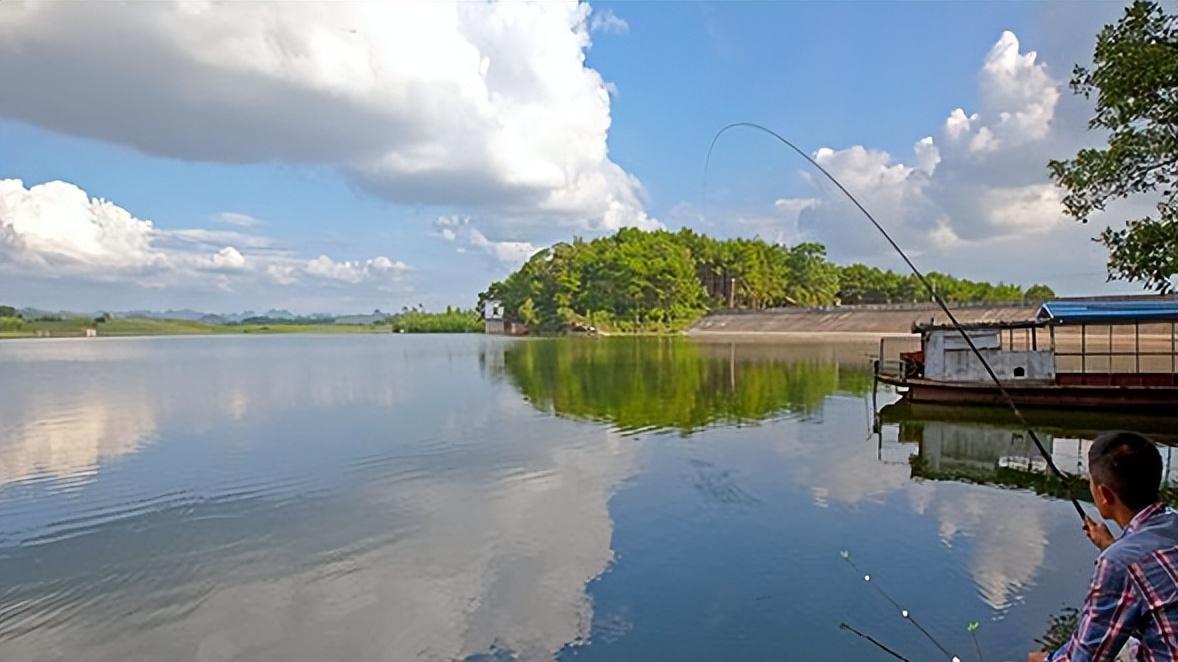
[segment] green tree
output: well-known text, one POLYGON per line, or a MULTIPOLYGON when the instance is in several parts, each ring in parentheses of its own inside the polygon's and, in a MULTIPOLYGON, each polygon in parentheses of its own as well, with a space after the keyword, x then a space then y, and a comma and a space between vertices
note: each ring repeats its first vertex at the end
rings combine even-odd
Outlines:
POLYGON ((1024 292, 1023 297, 1024 301, 1037 303, 1049 300, 1056 296, 1053 289, 1046 285, 1041 284, 1037 284, 1030 287, 1024 292))
POLYGON ((1095 114, 1089 122, 1089 129, 1108 131, 1108 147, 1081 149, 1072 160, 1050 161, 1048 167, 1054 181, 1068 191, 1062 202, 1069 215, 1084 223, 1111 201, 1141 195, 1157 197, 1157 215, 1127 220, 1124 229, 1106 228, 1098 238, 1109 250, 1108 278, 1143 282, 1146 287, 1163 292, 1171 291, 1178 268, 1178 205, 1175 200, 1178 177, 1178 18, 1153 0, 1136 0, 1116 24, 1107 26, 1098 34, 1091 68, 1076 66, 1070 83, 1073 91, 1086 97, 1096 96, 1095 114))
POLYGON ((433 313, 415 309, 403 308, 401 312, 389 316, 385 321, 393 332, 412 333, 470 333, 483 331, 484 325, 481 314, 477 311, 447 306, 445 312, 433 313))
POLYGON ((825 245, 808 241, 789 249, 786 264, 789 272, 785 295, 797 305, 810 306, 821 306, 834 304, 839 288, 839 273, 837 268, 827 260, 825 245))
POLYGON ((533 299, 529 296, 518 308, 518 314, 521 321, 532 326, 538 326, 540 322, 536 312, 536 307, 533 299))
POLYGON ((838 298, 842 304, 886 303, 891 301, 891 295, 889 291, 887 274, 879 269, 860 264, 854 264, 839 269, 838 275, 839 285, 838 298))
POLYGON ((14 307, 6 305, 0 305, 0 317, 5 317, 14 318, 19 316, 18 311, 14 307))

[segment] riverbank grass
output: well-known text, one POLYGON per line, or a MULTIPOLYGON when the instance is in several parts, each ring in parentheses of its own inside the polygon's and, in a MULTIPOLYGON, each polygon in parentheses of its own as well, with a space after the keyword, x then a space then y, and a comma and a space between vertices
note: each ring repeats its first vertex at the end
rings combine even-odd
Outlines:
POLYGON ((255 334, 324 333, 389 333, 391 328, 387 324, 349 325, 326 323, 286 324, 210 324, 194 321, 141 318, 112 318, 100 322, 93 318, 81 317, 65 317, 58 319, 26 320, 8 317, 0 319, 0 338, 63 337, 84 337, 87 329, 95 329, 99 336, 197 335, 255 334))

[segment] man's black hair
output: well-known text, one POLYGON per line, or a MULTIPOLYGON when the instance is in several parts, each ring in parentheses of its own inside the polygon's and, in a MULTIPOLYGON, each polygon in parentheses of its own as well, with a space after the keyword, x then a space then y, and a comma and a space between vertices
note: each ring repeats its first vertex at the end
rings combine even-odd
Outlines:
POLYGON ((1096 438, 1089 450, 1089 472, 1095 482, 1109 487, 1132 511, 1137 512, 1158 500, 1162 471, 1162 462, 1160 454, 1155 445, 1148 439, 1140 434, 1124 431, 1105 432, 1096 438))

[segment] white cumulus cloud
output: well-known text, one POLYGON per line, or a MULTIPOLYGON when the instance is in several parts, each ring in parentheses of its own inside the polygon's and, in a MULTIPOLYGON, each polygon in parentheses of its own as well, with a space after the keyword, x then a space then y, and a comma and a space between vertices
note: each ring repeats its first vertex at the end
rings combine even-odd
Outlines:
POLYGON ((162 230, 156 229, 154 236, 157 243, 165 243, 170 246, 189 249, 214 248, 230 245, 251 249, 273 249, 275 244, 271 238, 265 236, 229 230, 215 230, 203 228, 183 228, 185 229, 162 230))
MULTIPOLYGON (((817 150, 813 157, 839 180, 877 217, 902 245, 918 253, 935 252, 945 260, 939 268, 956 268, 963 263, 947 257, 957 251, 976 250, 978 245, 1046 235, 1065 223, 1061 205, 1061 191, 1048 181, 1045 162, 1062 141, 1052 133, 1055 108, 1060 97, 1060 83, 1052 78, 1035 52, 1021 53, 1019 40, 1013 33, 1004 32, 985 56, 979 76, 980 112, 970 113, 957 107, 945 119, 939 139, 929 135, 916 142, 910 159, 897 158, 886 151, 858 145, 840 149, 824 147, 817 150)), ((818 202, 801 205, 811 198, 790 198, 800 209, 799 225, 804 233, 828 242, 841 257, 868 258, 883 255, 887 247, 872 233, 847 232, 849 215, 859 214, 833 188, 822 185, 818 202)), ((1075 243, 1087 242, 1077 228, 1068 228, 1080 238, 1075 243)))
POLYGON ((491 241, 478 229, 472 225, 470 217, 441 216, 434 223, 438 236, 447 241, 457 243, 459 252, 464 252, 469 249, 475 249, 504 265, 517 266, 523 263, 541 249, 531 242, 506 240, 500 241, 491 241))
POLYGON ((979 78, 982 112, 966 116, 964 109, 956 108, 945 121, 946 135, 953 141, 969 135, 968 148, 971 152, 982 154, 1044 139, 1050 131, 1056 105, 1060 97, 1059 83, 1052 78, 1034 50, 1021 54, 1019 38, 1013 33, 1005 30, 985 58, 979 78))
MULTIPOLYGON (((370 3, 234 3, 160 2, 141 4, 0 3, 0 115, 58 131, 129 145, 148 153, 183 159, 231 163, 288 162, 332 165, 363 187, 393 201, 416 204, 443 204, 493 210, 506 217, 541 217, 572 227, 609 229, 627 225, 658 227, 644 210, 641 183, 609 158, 606 141, 611 119, 607 82, 585 62, 592 25, 599 31, 622 31, 626 23, 608 11, 592 14, 589 5, 568 1, 539 3, 492 2, 370 3)), ((220 221, 249 227, 245 215, 228 213, 220 221)))
POLYGON ((1012 138, 1024 140, 1038 140, 1044 138, 1050 128, 1056 104, 1060 95, 1058 83, 1053 80, 1042 63, 1037 62, 1037 52, 1020 53, 1020 41, 1011 31, 1005 31, 986 57, 982 72, 981 89, 983 93, 983 104, 987 111, 998 114, 997 130, 1012 138))
POLYGON ((251 228, 262 224, 261 220, 248 214, 230 211, 226 211, 218 214, 213 218, 220 223, 243 228, 251 228))
POLYGON ((955 140, 970 132, 972 123, 977 121, 979 118, 977 113, 967 116, 962 108, 957 108, 950 113, 945 122, 945 133, 951 139, 955 140))
POLYGON ((287 264, 271 264, 266 266, 264 273, 271 280, 275 283, 281 285, 292 285, 297 281, 296 270, 294 266, 287 264))
POLYGON ((524 262, 537 252, 539 248, 531 243, 524 241, 490 241, 478 230, 473 227, 470 231, 472 245, 486 252, 499 261, 508 264, 520 264, 524 262))
POLYGON ((786 217, 795 221, 802 211, 813 207, 820 202, 818 198, 781 198, 774 201, 774 209, 786 217))
POLYGON ((590 31, 594 33, 603 33, 624 34, 629 31, 629 25, 625 20, 618 16, 611 10, 607 8, 605 9, 597 9, 592 11, 590 21, 590 31))
POLYGON ((53 181, 26 188, 20 179, 0 180, 0 259, 35 267, 59 269, 64 272, 95 269, 108 270, 132 270, 161 265, 168 259, 152 247, 153 226, 150 221, 137 218, 112 202, 88 196, 80 187, 61 181, 53 181))
POLYGON ((1030 231, 1045 231, 1066 220, 1061 204, 1062 192, 1052 184, 1033 184, 1020 187, 990 188, 986 190, 979 196, 978 201, 991 226, 1017 232, 1030 231))
POLYGON ((234 247, 225 247, 212 256, 209 263, 212 269, 223 271, 240 271, 246 268, 246 260, 242 254, 234 247))
POLYGON ((941 160, 940 153, 931 136, 927 136, 919 141, 914 145, 915 161, 915 167, 927 175, 932 175, 941 160))
POLYGON ((393 261, 386 257, 380 256, 367 260, 337 261, 325 255, 320 256, 306 262, 305 269, 307 274, 321 278, 355 284, 371 279, 388 276, 395 277, 400 275, 409 270, 408 265, 400 261, 393 261))
POLYGON ((58 180, 28 187, 19 179, 0 180, 0 274, 11 285, 15 278, 69 278, 79 281, 121 282, 151 288, 182 288, 202 285, 225 291, 262 284, 296 285, 306 276, 325 281, 385 288, 400 281, 412 268, 402 261, 379 256, 363 260, 336 260, 324 254, 310 261, 275 247, 269 238, 235 231, 199 228, 161 229, 110 201, 95 198, 76 185, 58 180))

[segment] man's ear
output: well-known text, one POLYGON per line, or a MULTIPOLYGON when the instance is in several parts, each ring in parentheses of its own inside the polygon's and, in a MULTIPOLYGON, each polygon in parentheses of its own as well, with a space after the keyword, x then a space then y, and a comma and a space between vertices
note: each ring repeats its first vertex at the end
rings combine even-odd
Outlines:
POLYGON ((1114 505, 1119 498, 1115 492, 1107 486, 1103 484, 1097 484, 1096 488, 1101 502, 1110 506, 1114 505))

